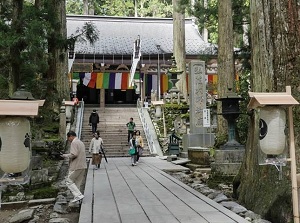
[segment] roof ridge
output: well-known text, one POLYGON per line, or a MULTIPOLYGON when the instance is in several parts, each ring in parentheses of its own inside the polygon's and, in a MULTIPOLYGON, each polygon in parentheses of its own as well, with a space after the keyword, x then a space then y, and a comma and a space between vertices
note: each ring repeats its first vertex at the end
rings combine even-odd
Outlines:
MULTIPOLYGON (((139 21, 144 20, 142 21, 159 22, 164 21, 173 22, 173 18, 168 18, 150 17, 131 17, 113 16, 107 16, 89 15, 81 15, 67 14, 66 16, 68 20, 77 19, 84 20, 82 19, 87 19, 91 20, 95 19, 95 20, 99 21, 99 19, 108 20, 114 21, 114 20, 118 21, 122 20, 127 22, 131 20, 132 21, 139 21)), ((185 21, 188 22, 192 22, 193 20, 193 18, 185 18, 185 21)))

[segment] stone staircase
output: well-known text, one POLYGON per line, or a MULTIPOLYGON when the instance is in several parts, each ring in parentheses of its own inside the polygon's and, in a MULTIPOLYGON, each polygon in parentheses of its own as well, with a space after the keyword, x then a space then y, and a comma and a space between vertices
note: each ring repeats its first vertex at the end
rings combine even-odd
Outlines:
POLYGON ((89 117, 94 108, 98 113, 100 118, 100 122, 98 125, 98 131, 100 131, 100 137, 103 139, 105 152, 107 157, 120 157, 129 156, 128 153, 129 146, 127 144, 127 129, 126 124, 132 116, 137 128, 135 129, 140 130, 144 143, 144 152, 143 156, 148 156, 150 155, 146 139, 139 116, 138 112, 136 107, 108 107, 104 108, 94 107, 85 107, 84 112, 83 124, 82 128, 81 139, 85 144, 87 153, 87 157, 92 157, 88 152, 89 145, 93 136, 91 130, 91 126, 89 126, 89 117))

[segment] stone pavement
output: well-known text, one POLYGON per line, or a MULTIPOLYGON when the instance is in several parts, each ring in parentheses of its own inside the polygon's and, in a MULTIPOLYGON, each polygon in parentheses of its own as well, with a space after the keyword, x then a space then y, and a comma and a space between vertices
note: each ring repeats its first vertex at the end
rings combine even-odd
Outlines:
POLYGON ((249 223, 248 221, 215 202, 161 170, 177 171, 182 170, 188 170, 185 167, 173 164, 155 157, 142 157, 140 163, 136 166, 130 166, 130 158, 126 157, 121 158, 109 158, 107 164, 103 159, 100 169, 96 170, 90 165, 87 176, 83 201, 81 207, 79 223, 179 223, 249 223))

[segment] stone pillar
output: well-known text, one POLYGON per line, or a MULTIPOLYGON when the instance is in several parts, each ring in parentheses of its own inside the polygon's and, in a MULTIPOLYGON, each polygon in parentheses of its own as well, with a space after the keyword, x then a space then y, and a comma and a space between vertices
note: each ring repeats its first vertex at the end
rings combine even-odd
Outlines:
POLYGON ((59 127, 60 137, 64 140, 66 140, 66 108, 64 102, 60 108, 60 113, 59 117, 60 121, 60 129, 59 127))
POLYGON ((189 134, 183 135, 183 152, 186 152, 188 154, 188 158, 194 163, 203 166, 210 166, 209 155, 209 149, 214 143, 214 134, 210 133, 206 127, 203 127, 203 110, 206 109, 206 85, 205 78, 206 70, 204 61, 198 61, 194 60, 189 63, 189 82, 190 118, 190 126, 189 134))
POLYGON ((189 64, 189 74, 190 82, 189 80, 190 100, 190 133, 194 134, 199 133, 204 133, 203 124, 203 111, 206 107, 206 94, 205 71, 205 62, 203 61, 191 61, 189 64))

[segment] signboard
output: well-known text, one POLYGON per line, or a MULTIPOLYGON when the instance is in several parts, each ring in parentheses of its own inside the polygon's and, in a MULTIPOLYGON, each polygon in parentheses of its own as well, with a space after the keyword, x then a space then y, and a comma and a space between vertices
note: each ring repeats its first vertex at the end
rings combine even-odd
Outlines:
POLYGON ((210 127, 210 109, 203 109, 203 127, 210 127))
POLYGON ((137 65, 140 59, 141 53, 141 45, 140 36, 138 36, 138 37, 135 41, 134 46, 133 57, 133 61, 130 71, 129 86, 133 86, 134 85, 133 81, 135 72, 137 67, 137 65))
POLYGON ((93 63, 73 63, 72 68, 72 72, 92 72, 93 70, 93 63))

